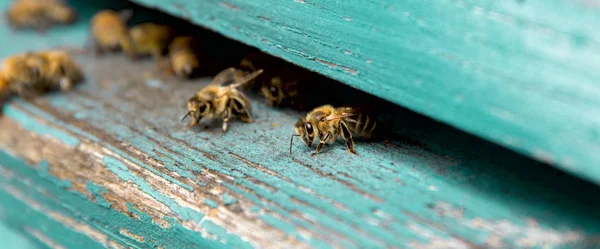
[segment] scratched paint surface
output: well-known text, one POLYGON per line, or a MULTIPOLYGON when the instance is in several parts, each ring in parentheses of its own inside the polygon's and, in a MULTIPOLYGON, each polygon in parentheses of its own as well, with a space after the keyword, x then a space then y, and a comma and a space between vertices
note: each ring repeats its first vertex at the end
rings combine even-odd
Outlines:
MULTIPOLYGON (((77 248, 124 247, 221 248, 225 245, 234 248, 338 247, 353 248, 405 247, 420 248, 540 248, 546 244, 555 246, 597 235, 600 230, 596 208, 598 201, 588 197, 600 194, 597 187, 448 127, 400 109, 395 114, 405 118, 397 130, 408 138, 383 143, 356 143, 360 157, 350 156, 339 144, 328 147, 325 153, 315 158, 309 156, 305 146, 299 143, 294 144, 295 158, 291 158, 287 151, 291 126, 300 113, 268 109, 254 101, 256 123, 246 125, 234 121, 229 133, 223 137, 216 126, 186 128, 179 120, 185 109, 185 100, 207 82, 185 83, 162 79, 151 62, 130 63, 127 59, 117 56, 98 59, 81 56, 77 60, 84 66, 88 80, 71 93, 53 95, 30 102, 15 99, 4 108, 5 116, 0 119, 0 200, 4 223, 20 229, 41 244, 77 248)), ((52 42, 32 45, 31 49, 56 45, 52 42)), ((10 47, 0 47, 2 55, 16 52, 10 47)), ((86 30, 74 28, 71 35, 76 37, 86 30)), ((26 36, 16 34, 14 41, 25 41, 26 36)))
POLYGON ((342 81, 350 85, 492 141, 600 184, 600 100, 600 33, 597 28, 600 18, 600 9, 596 1, 577 0, 521 1, 468 0, 366 1, 347 0, 343 1, 277 0, 264 1, 226 0, 190 1, 180 0, 134 0, 137 2, 169 12, 312 70, 342 81))

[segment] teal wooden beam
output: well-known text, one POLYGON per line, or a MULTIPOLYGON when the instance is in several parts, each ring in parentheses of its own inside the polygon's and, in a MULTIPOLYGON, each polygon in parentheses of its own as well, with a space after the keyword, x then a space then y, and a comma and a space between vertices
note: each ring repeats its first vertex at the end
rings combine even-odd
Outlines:
POLYGON ((600 184, 600 122, 597 118, 600 114, 600 34, 596 25, 600 22, 600 8, 588 1, 503 1, 483 0, 406 1, 260 0, 214 0, 196 1, 174 0, 133 0, 138 3, 165 11, 304 67, 341 81, 347 84, 489 140, 600 184))
MULTIPOLYGON (((406 138, 380 142, 357 142, 358 156, 349 155, 340 144, 330 145, 325 153, 313 158, 301 143, 294 145, 295 157, 290 158, 287 149, 293 123, 303 114, 266 108, 258 97, 252 95, 256 122, 251 124, 233 123, 228 135, 221 135, 218 127, 186 128, 179 120, 185 109, 185 99, 207 84, 208 78, 192 83, 163 78, 151 61, 132 62, 120 55, 97 59, 83 54, 75 58, 83 66, 87 80, 70 93, 56 93, 30 101, 15 99, 5 105, 0 122, 0 221, 46 247, 89 248, 335 248, 437 248, 448 245, 458 248, 540 248, 544 246, 578 248, 575 244, 598 235, 600 229, 596 195, 600 194, 598 187, 459 131, 415 114, 399 111, 410 122, 398 127, 406 138)), ((59 46, 80 46, 88 30, 83 22, 72 27, 53 30, 46 34, 8 32, 5 24, 0 22, 0 35, 8 35, 15 46, 0 46, 0 55, 59 46)))

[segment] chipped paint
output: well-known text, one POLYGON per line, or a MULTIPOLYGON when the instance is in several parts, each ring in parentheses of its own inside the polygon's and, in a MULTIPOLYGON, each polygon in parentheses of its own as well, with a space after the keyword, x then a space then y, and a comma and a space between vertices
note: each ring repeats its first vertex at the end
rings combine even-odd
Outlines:
MULTIPOLYGON (((182 106, 181 99, 207 82, 192 84, 165 83, 160 91, 146 85, 139 77, 131 80, 99 79, 100 75, 127 75, 123 72, 145 72, 154 65, 150 62, 126 63, 126 58, 112 57, 97 60, 81 57, 81 61, 90 79, 71 94, 52 95, 34 102, 14 101, 11 105, 47 126, 79 139, 79 145, 69 146, 51 136, 39 136, 36 130, 25 130, 12 119, 0 119, 0 125, 14 132, 0 134, 0 160, 1 168, 17 177, 0 176, 5 183, 28 191, 27 195, 49 210, 83 223, 106 236, 112 246, 149 248, 194 246, 208 248, 221 248, 225 245, 236 248, 308 248, 350 248, 391 247, 414 243, 425 246, 450 241, 467 245, 504 244, 515 245, 520 237, 508 232, 491 236, 494 226, 472 227, 465 223, 478 218, 490 223, 506 220, 515 226, 524 226, 526 220, 535 219, 540 229, 565 235, 574 230, 581 230, 584 236, 598 231, 595 212, 585 208, 595 206, 591 199, 563 204, 554 201, 573 196, 559 190, 583 188, 581 184, 546 172, 544 166, 490 146, 479 140, 465 140, 466 135, 438 124, 427 123, 427 135, 418 135, 419 117, 409 116, 402 126, 428 146, 416 146, 403 141, 392 141, 387 145, 376 143, 361 143, 359 157, 349 157, 345 151, 332 149, 317 159, 304 155, 291 160, 286 152, 287 142, 296 113, 272 110, 266 123, 232 124, 231 132, 223 136, 216 130, 185 128, 179 121, 182 106), (535 187, 545 183, 537 178, 554 183, 555 191, 544 191, 535 187), (145 238, 143 243, 120 233, 122 228, 145 238), (237 199, 235 204, 225 205, 224 193, 237 199), (281 125, 265 132, 265 124, 276 122, 281 125), (85 119, 75 119, 75 113, 89 113, 85 119), (533 178, 519 169, 529 169, 536 173, 533 178), (462 211, 447 211, 440 215, 439 209, 455 208, 462 211), (213 209, 204 200, 212 200, 218 207, 213 209), (71 181, 71 188, 61 184, 63 180, 71 181), (109 209, 98 200, 99 196, 109 204, 109 209), (42 160, 47 162, 45 167, 36 167, 42 160), (435 186, 437 191, 429 191, 428 186, 435 186)), ((96 241, 40 212, 25 215, 18 211, 32 208, 0 190, 0 202, 12 204, 3 211, 17 223, 31 224, 35 218, 54 229, 43 234, 71 248, 81 248, 80 241, 98 246, 96 241), (59 239, 72 234, 75 242, 59 239)), ((353 56, 364 64, 363 51, 350 46, 339 46, 352 49, 353 56)), ((253 100, 259 114, 266 109, 253 100)), ((422 78, 422 86, 432 84, 431 79, 422 78)), ((240 3, 240 14, 250 10, 240 3)))
POLYGON ((138 241, 139 242, 144 242, 144 238, 143 236, 132 233, 127 229, 125 228, 121 228, 120 230, 119 228, 119 233, 125 236, 129 237, 138 241))
POLYGON ((226 205, 231 205, 237 203, 237 199, 230 195, 226 193, 225 192, 222 196, 223 203, 226 205))
POLYGON ((179 215, 185 220, 192 220, 199 221, 204 216, 203 214, 186 207, 182 207, 175 201, 165 196, 158 191, 151 187, 144 179, 140 178, 132 173, 130 171, 123 161, 110 156, 104 156, 103 160, 106 167, 118 176, 124 181, 132 181, 144 191, 162 203, 168 206, 171 210, 179 215))

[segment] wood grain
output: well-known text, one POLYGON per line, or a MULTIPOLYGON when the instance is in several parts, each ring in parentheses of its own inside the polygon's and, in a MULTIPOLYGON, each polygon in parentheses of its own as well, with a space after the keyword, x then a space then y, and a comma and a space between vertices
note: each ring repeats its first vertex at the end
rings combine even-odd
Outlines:
POLYGON ((314 71, 321 73, 360 89, 499 144, 600 184, 600 117, 600 33, 596 27, 600 20, 600 8, 591 1, 574 1, 560 0, 538 1, 447 0, 439 1, 347 1, 273 0, 263 1, 227 0, 187 1, 183 0, 133 0, 139 3, 171 13, 314 71))
MULTIPOLYGON (((596 192, 596 188, 537 163, 442 125, 433 123, 406 133, 424 144, 419 147, 402 139, 385 143, 359 143, 356 147, 361 156, 352 156, 340 146, 332 145, 319 157, 310 157, 301 144, 295 145, 296 155, 291 159, 287 150, 292 125, 298 117, 299 113, 270 110, 268 118, 263 115, 265 106, 254 101, 257 122, 250 124, 233 122, 229 134, 221 135, 218 126, 187 128, 178 120, 185 111, 185 99, 196 89, 200 89, 208 80, 190 83, 161 79, 151 61, 133 63, 119 56, 96 59, 83 56, 77 58, 85 68, 88 81, 71 93, 53 95, 30 102, 15 100, 4 108, 4 116, 0 123, 0 137, 0 148, 5 151, 2 157, 2 194, 29 207, 88 239, 65 247, 113 243, 124 246, 177 248, 185 243, 189 247, 216 247, 220 244, 236 248, 342 247, 347 248, 375 248, 390 247, 439 248, 452 243, 457 248, 495 248, 555 245, 581 240, 598 232, 597 217, 590 202, 579 189, 596 192), (14 165, 12 157, 23 158, 26 162, 14 165)), ((9 206, 5 219, 35 227, 9 206)), ((38 229, 38 233, 59 244, 64 242, 58 233, 46 233, 38 229)))
MULTIPOLYGON (((391 137, 389 142, 357 142, 358 157, 350 155, 341 144, 330 145, 319 157, 310 157, 306 147, 298 141, 294 146, 295 156, 290 158, 287 149, 293 123, 303 114, 266 108, 259 97, 252 96, 256 122, 251 124, 233 122, 229 133, 221 136, 218 124, 187 128, 179 120, 185 111, 185 100, 209 81, 183 82, 163 78, 151 61, 132 62, 118 55, 97 59, 82 55, 76 58, 84 68, 87 80, 70 93, 54 94, 31 101, 16 99, 4 106, 0 126, 0 221, 20 231, 39 244, 52 248, 399 248, 531 248, 579 242, 599 234, 598 200, 590 197, 600 194, 598 187, 449 127, 390 105, 398 119, 396 126, 400 138, 391 137)), ((0 25, 0 34, 8 35, 16 46, 0 46, 0 55, 61 45, 80 45, 87 30, 84 23, 66 29, 58 29, 47 34, 11 33, 0 25)))

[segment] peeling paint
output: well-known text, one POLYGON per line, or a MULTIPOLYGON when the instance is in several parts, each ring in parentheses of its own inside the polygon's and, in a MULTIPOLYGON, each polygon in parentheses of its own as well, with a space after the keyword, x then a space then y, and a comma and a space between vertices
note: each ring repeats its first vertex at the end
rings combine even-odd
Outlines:
POLYGON ((223 203, 226 205, 231 205, 237 203, 237 200, 233 197, 230 195, 226 193, 225 192, 222 196, 223 203))
POLYGON ((200 220, 204 215, 188 208, 182 207, 174 201, 163 195, 158 191, 152 188, 145 180, 138 177, 131 173, 126 165, 122 161, 106 155, 103 159, 106 166, 109 169, 118 176, 124 181, 132 181, 138 186, 145 192, 149 194, 156 199, 168 206, 171 210, 180 215, 183 219, 188 220, 200 220))
POLYGON ((136 240, 139 242, 144 242, 144 238, 143 236, 131 233, 128 229, 124 228, 120 228, 122 229, 119 229, 119 233, 126 236, 136 240))

